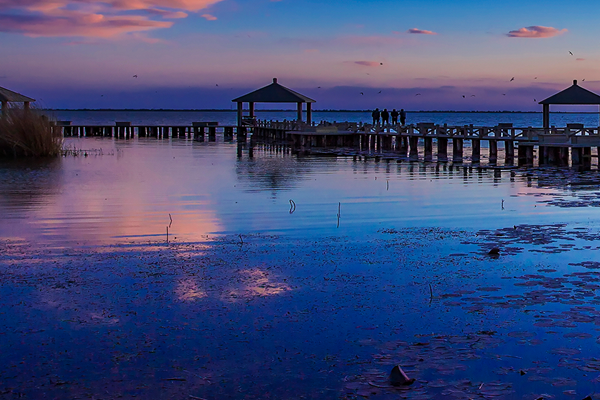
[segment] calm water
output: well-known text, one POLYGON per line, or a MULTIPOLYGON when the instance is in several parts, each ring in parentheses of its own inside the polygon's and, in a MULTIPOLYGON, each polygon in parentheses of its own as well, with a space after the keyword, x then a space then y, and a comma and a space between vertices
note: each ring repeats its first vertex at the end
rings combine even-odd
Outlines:
POLYGON ((66 145, 88 154, 49 161, 1 161, 0 172, 0 398, 64 398, 345 399, 500 398, 533 399, 546 393, 559 398, 600 393, 597 337, 600 274, 598 270, 600 203, 598 166, 585 173, 564 169, 469 170, 461 166, 414 163, 354 161, 350 158, 302 158, 257 146, 251 159, 246 148, 238 158, 236 144, 146 140, 69 139, 66 145), (411 387, 398 389, 387 384, 387 374, 396 363, 418 380, 411 387), (498 258, 487 255, 492 247, 500 248, 498 258))
POLYGON ((334 234, 358 234, 363 231, 387 228, 435 226, 472 229, 493 228, 522 223, 596 222, 600 216, 597 209, 569 209, 538 205, 537 200, 553 198, 553 194, 570 195, 569 189, 540 187, 540 182, 525 172, 463 171, 460 167, 436 169, 435 165, 388 162, 356 162, 349 158, 299 158, 279 152, 257 149, 251 160, 245 148, 238 159, 236 144, 141 140, 122 142, 99 139, 68 139, 67 147, 86 150, 89 156, 67 157, 52 161, 36 163, 4 162, 0 170, 0 207, 3 217, 0 223, 0 238, 60 243, 73 242, 109 243, 134 239, 158 240, 166 236, 166 226, 171 222, 170 240, 197 241, 214 234, 283 233, 310 237, 334 234), (291 200, 296 206, 296 211, 290 215, 291 200), (338 207, 340 211, 340 227, 337 226, 338 207))
MULTIPOLYGON (((216 112, 200 111, 54 111, 49 114, 60 120, 68 120, 75 124, 83 124, 110 125, 117 121, 128 121, 134 124, 163 125, 185 125, 200 121, 216 121, 224 125, 236 125, 236 111, 222 111, 216 112)), ((494 126, 500 123, 513 123, 515 127, 542 127, 542 113, 536 113, 433 113, 424 112, 414 113, 408 112, 407 117, 407 123, 430 122, 438 124, 447 124, 451 126, 459 126, 472 124, 476 126, 494 126)), ((598 114, 588 113, 552 113, 550 119, 551 125, 564 126, 568 123, 582 123, 586 126, 595 127, 599 125, 598 114)), ((322 120, 329 121, 372 122, 370 112, 332 112, 314 111, 313 120, 317 122, 322 120)), ((257 118, 270 120, 296 120, 296 113, 292 111, 269 112, 258 110, 257 118)))

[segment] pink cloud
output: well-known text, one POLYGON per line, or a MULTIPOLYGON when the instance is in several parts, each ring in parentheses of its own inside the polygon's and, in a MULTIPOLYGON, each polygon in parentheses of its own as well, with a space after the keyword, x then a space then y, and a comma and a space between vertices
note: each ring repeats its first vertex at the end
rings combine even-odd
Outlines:
POLYGON ((375 61, 354 61, 350 62, 352 63, 363 66, 371 67, 375 67, 380 66, 380 63, 375 61))
POLYGON ((508 37, 529 38, 547 38, 559 35, 569 31, 566 29, 559 30, 553 27, 537 26, 530 26, 528 27, 524 27, 517 30, 510 31, 507 35, 508 37))
POLYGON ((216 19, 218 18, 210 14, 202 14, 201 16, 207 20, 210 21, 218 20, 216 19))
MULTIPOLYGON (((87 37, 108 38, 158 29, 170 28, 174 22, 164 20, 186 18, 189 12, 197 12, 223 0, 0 0, 0 11, 8 10, 13 12, 0 14, 0 32, 15 32, 34 37, 44 36, 57 37, 87 37)), ((204 18, 211 20, 217 19, 209 14, 203 14, 204 18)))
POLYGON ((427 30, 423 30, 415 28, 412 28, 407 31, 407 32, 413 34, 422 34, 431 35, 435 35, 438 33, 431 31, 427 30))

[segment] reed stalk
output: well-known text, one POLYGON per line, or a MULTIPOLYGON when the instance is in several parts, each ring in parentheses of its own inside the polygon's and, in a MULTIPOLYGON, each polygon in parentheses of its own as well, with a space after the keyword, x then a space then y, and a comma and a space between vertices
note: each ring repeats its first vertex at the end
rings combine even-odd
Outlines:
POLYGON ((25 110, 21 108, 13 107, 9 107, 0 117, 0 157, 56 157, 62 155, 63 140, 62 135, 54 129, 56 123, 36 109, 25 110))

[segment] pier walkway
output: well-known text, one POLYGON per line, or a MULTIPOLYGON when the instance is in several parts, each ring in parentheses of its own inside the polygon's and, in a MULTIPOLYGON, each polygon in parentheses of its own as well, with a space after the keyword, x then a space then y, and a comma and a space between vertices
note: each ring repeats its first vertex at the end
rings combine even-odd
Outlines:
POLYGON ((292 151, 305 154, 329 152, 339 154, 355 155, 363 153, 381 153, 411 160, 417 160, 461 163, 465 157, 464 147, 469 148, 469 158, 474 164, 482 160, 482 149, 487 152, 488 163, 497 163, 500 148, 503 154, 505 165, 533 165, 536 154, 540 165, 591 165, 592 148, 596 148, 594 158, 600 153, 600 127, 585 127, 580 124, 568 124, 565 128, 514 127, 510 124, 499 124, 493 127, 436 125, 432 123, 420 123, 413 125, 388 125, 384 126, 349 122, 322 122, 318 124, 293 121, 250 121, 242 126, 221 126, 216 122, 197 122, 187 125, 152 126, 144 125, 133 125, 129 122, 118 122, 113 125, 72 125, 67 121, 58 121, 54 128, 66 137, 113 137, 117 139, 129 139, 135 137, 164 139, 173 138, 215 141, 217 134, 222 134, 225 141, 233 141, 237 134, 237 142, 246 142, 248 136, 255 142, 278 143, 291 147, 292 151))

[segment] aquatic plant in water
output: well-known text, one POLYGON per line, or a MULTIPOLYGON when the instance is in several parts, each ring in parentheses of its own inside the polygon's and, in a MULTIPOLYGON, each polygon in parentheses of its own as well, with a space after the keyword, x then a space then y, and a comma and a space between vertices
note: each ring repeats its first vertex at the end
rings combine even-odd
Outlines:
POLYGON ((0 118, 0 157, 38 157, 57 156, 61 155, 63 140, 62 135, 53 129, 54 123, 46 116, 37 110, 29 110, 13 107, 7 110, 0 118))

